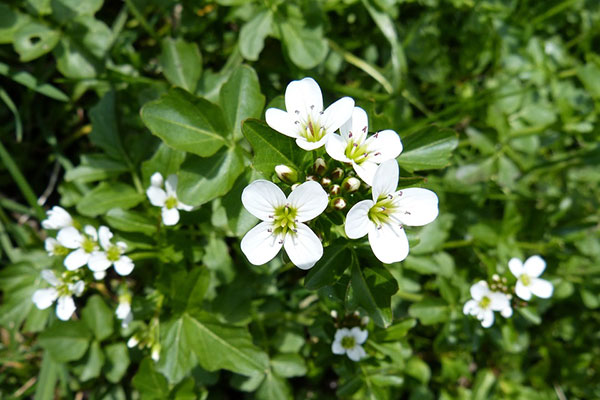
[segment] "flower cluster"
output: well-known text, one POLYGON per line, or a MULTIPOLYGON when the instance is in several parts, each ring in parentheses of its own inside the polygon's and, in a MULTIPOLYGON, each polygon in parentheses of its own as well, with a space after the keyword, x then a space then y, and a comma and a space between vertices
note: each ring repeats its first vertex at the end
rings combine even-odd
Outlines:
MULTIPOLYGON (((290 83, 286 89, 285 100, 286 111, 271 108, 266 111, 265 117, 269 126, 280 133, 296 139, 298 146, 305 150, 315 150, 323 146, 331 158, 350 168, 367 185, 372 187, 372 200, 362 200, 355 204, 346 215, 345 232, 349 239, 357 239, 368 235, 368 239, 375 256, 385 264, 404 260, 408 254, 409 245, 404 226, 421 226, 431 222, 438 216, 438 199, 435 193, 427 189, 413 188, 398 190, 399 170, 396 159, 402 151, 402 143, 397 133, 391 130, 380 131, 369 136, 367 114, 362 108, 354 106, 354 100, 348 97, 340 99, 323 111, 323 97, 318 85, 311 77, 290 83)), ((349 192, 358 190, 360 183, 356 177, 348 177, 341 186, 324 177, 319 183, 311 176, 307 176, 307 183, 292 185, 292 192, 287 198, 280 188, 273 183, 263 180, 252 182, 242 193, 242 203, 249 212, 263 221, 244 236, 241 247, 251 264, 260 265, 273 259, 282 247, 296 266, 303 269, 311 268, 322 256, 323 250, 320 240, 310 228, 304 223, 318 217, 330 204, 332 208, 340 210, 346 208, 347 200, 341 197, 330 199, 322 187, 330 187, 329 194, 336 197, 345 185, 349 192)), ((293 183, 298 176, 297 171, 280 164, 275 170, 282 182, 293 183)), ((312 167, 317 175, 326 168, 324 159, 318 158, 312 167)), ((337 167, 332 173, 343 177, 344 170, 337 167)))

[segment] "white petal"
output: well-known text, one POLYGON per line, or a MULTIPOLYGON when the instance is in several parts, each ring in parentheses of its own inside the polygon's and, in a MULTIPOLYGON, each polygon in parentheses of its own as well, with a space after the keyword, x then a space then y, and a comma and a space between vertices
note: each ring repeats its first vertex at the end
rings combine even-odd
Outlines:
POLYGON ((32 300, 34 304, 35 304, 37 308, 42 310, 47 308, 51 306, 58 296, 58 293, 55 288, 46 288, 37 290, 33 293, 32 300))
POLYGON ((116 309, 115 313, 118 319, 124 320, 130 313, 131 311, 131 307, 130 303, 126 302, 121 302, 116 309))
POLYGON ((463 308, 463 313, 466 315, 473 315, 479 308, 477 301, 473 300, 468 300, 465 304, 463 308))
POLYGON ((359 177, 367 184, 372 186, 373 184, 374 177, 379 165, 376 163, 367 160, 359 164, 352 162, 353 167, 359 177))
POLYGON ((275 257, 282 247, 283 245, 282 241, 274 236, 269 230, 272 230, 272 224, 267 222, 262 222, 246 233, 241 242, 241 249, 250 262, 255 265, 261 265, 266 263, 275 257))
POLYGON ((489 308, 495 311, 501 311, 506 308, 510 306, 510 303, 508 298, 505 293, 495 292, 490 292, 489 297, 491 301, 489 308))
POLYGON ((368 150, 371 154, 369 160, 377 163, 381 163, 387 160, 394 159, 399 156, 403 149, 403 147, 400 138, 396 132, 392 130, 385 130, 377 133, 368 138, 366 142, 368 150))
POLYGON ((479 301, 490 292, 487 283, 484 281, 479 281, 471 286, 470 291, 471 296, 474 300, 479 301))
POLYGON ((179 212, 177 208, 172 208, 170 209, 164 206, 161 210, 162 219, 165 226, 172 226, 177 224, 179 220, 180 217, 179 212))
POLYGON ((388 224, 383 224, 379 229, 373 225, 370 227, 368 236, 370 244, 374 254, 378 259, 384 263, 392 263, 401 261, 405 259, 409 252, 409 243, 404 229, 394 225, 388 224))
POLYGON ((339 135, 335 134, 331 134, 326 144, 326 151, 329 155, 331 157, 336 160, 343 162, 351 162, 351 160, 345 156, 345 151, 347 146, 347 142, 339 135))
POLYGON ((54 272, 51 270, 45 269, 41 271, 41 277, 52 286, 56 286, 60 283, 54 272))
POLYGON ((81 296, 85 288, 85 285, 84 281, 80 280, 72 284, 69 285, 69 291, 76 296, 81 296))
POLYGON ((296 140, 296 144, 301 148, 306 151, 311 151, 321 147, 326 144, 328 140, 331 135, 327 134, 317 142, 308 141, 303 137, 298 137, 296 140))
POLYGON ((513 309, 509 306, 505 308, 500 312, 503 317, 506 318, 510 318, 513 314, 513 309))
POLYGON ((100 243, 103 249, 107 250, 110 248, 111 244, 110 240, 112 239, 113 235, 113 234, 108 227, 104 226, 100 226, 98 230, 99 240, 100 243))
POLYGON ((493 311, 488 309, 489 310, 485 310, 483 314, 483 318, 481 320, 482 327, 487 328, 491 327, 493 325, 494 321, 494 315, 493 311))
POLYGON ((350 331, 355 340, 357 344, 363 344, 366 340, 368 336, 368 331, 366 330, 362 330, 358 327, 353 327, 350 331))
POLYGON ((152 186, 159 188, 161 188, 163 184, 163 177, 161 173, 159 172, 155 172, 151 177, 150 179, 151 185, 152 186))
POLYGON ((126 251, 128 247, 126 243, 122 241, 118 241, 117 243, 116 241, 116 246, 118 247, 121 252, 121 253, 126 251))
POLYGON ((524 270, 527 275, 531 277, 538 277, 542 274, 546 267, 546 263, 544 259, 537 255, 535 255, 530 257, 525 261, 524 266, 524 270))
POLYGON ((286 198, 282 190, 273 183, 265 180, 256 180, 250 184, 243 190, 241 198, 244 206, 251 214, 264 221, 269 221, 274 212, 275 208, 279 207, 285 204, 286 198))
POLYGON ((345 139, 354 141, 355 143, 362 144, 366 139, 368 131, 368 117, 366 113, 362 108, 358 107, 354 107, 350 119, 340 127, 340 131, 345 139))
POLYGON ((83 249, 77 249, 69 254, 64 261, 64 265, 68 270, 72 271, 77 269, 87 264, 90 258, 90 254, 85 252, 83 249))
POLYGON ((350 359, 356 362, 361 360, 361 359, 366 357, 366 354, 362 346, 358 345, 354 345, 356 346, 351 349, 347 350, 346 353, 350 359))
POLYGON ((133 270, 134 268, 134 264, 132 260, 127 256, 121 256, 119 260, 117 260, 114 264, 114 268, 117 273, 122 276, 126 276, 130 274, 133 270))
POLYGON ((374 177, 372 188, 373 199, 376 203, 380 196, 387 196, 387 195, 395 192, 398 184, 399 170, 397 161, 394 159, 386 161, 379 165, 374 177))
POLYGON ((87 263, 90 270, 94 272, 106 271, 112 264, 112 261, 108 260, 107 255, 104 251, 96 251, 91 254, 87 263))
POLYGON ((151 204, 155 206, 160 207, 164 206, 165 202, 166 202, 167 196, 166 192, 162 189, 158 187, 152 186, 151 186, 147 189, 146 193, 149 200, 151 204))
POLYGON ((372 200, 363 200, 354 205, 347 214, 345 224, 345 234, 351 239, 358 239, 368 234, 369 230, 374 224, 368 219, 368 212, 374 204, 372 200))
POLYGON ((83 240, 83 236, 81 234, 76 228, 72 227, 67 227, 60 230, 57 235, 57 240, 61 245, 70 249, 74 249, 79 248, 83 240))
POLYGON ((341 355, 345 353, 346 351, 341 344, 341 342, 339 341, 334 341, 332 344, 332 352, 335 354, 341 355))
POLYGON ((167 196, 171 196, 176 197, 176 193, 178 184, 178 179, 177 175, 173 174, 172 174, 167 177, 165 184, 165 185, 167 196))
POLYGON ((326 209, 329 200, 327 194, 319 183, 315 181, 308 181, 303 183, 293 190, 286 200, 289 204, 297 209, 297 214, 296 219, 300 222, 308 221, 318 216, 326 209))
POLYGON ((524 271, 523 264, 521 260, 517 258, 511 258, 508 263, 509 269, 511 272, 517 279, 522 275, 524 271))
POLYGON ((273 108, 268 108, 265 114, 265 118, 267 123, 270 127, 278 132, 290 137, 295 138, 299 136, 300 125, 295 123, 295 121, 289 113, 279 109, 273 108))
POLYGON ((59 243, 58 242, 55 238, 49 237, 44 241, 44 246, 46 251, 50 254, 48 255, 54 255, 54 250, 59 243))
POLYGON ((542 298, 550 298, 553 293, 553 285, 548 281, 543 279, 537 278, 533 278, 529 287, 531 292, 536 296, 542 298))
POLYGON ((522 280, 518 280, 516 284, 515 291, 517 296, 522 299, 526 301, 530 300, 532 295, 531 292, 530 288, 524 285, 521 281, 522 280))
POLYGON ((98 241, 98 235, 97 231, 94 227, 90 225, 86 225, 85 227, 84 225, 84 233, 92 239, 92 240, 97 241, 98 241))
POLYGON ((106 276, 106 271, 95 271, 97 272, 93 272, 94 279, 97 280, 101 280, 105 278, 106 276))
POLYGON ((72 225, 73 221, 70 215, 66 210, 59 206, 55 206, 47 212, 47 218, 41 222, 43 228, 46 229, 58 230, 72 225))
MULTIPOLYGON (((399 209, 394 215, 404 224, 410 226, 423 226, 433 221, 437 217, 439 212, 438 205, 438 198, 436 194, 428 189, 418 188, 408 188, 394 193, 397 198, 396 203, 399 209)), ((397 161, 393 160, 394 164, 397 161)))
POLYGON ((127 342, 127 346, 128 348, 132 348, 136 346, 139 342, 139 340, 134 336, 131 336, 127 342))
POLYGON ((323 248, 321 242, 314 232, 306 225, 302 223, 298 223, 296 227, 296 234, 288 233, 284 240, 284 247, 286 252, 293 264, 299 268, 304 270, 312 268, 317 261, 323 256, 323 248))
POLYGON ((341 328, 336 331, 334 338, 335 341, 341 342, 342 339, 347 336, 350 336, 350 330, 346 328, 341 328))
POLYGON ((69 320, 76 309, 74 302, 71 296, 61 296, 58 300, 56 311, 58 318, 64 321, 69 320))
POLYGON ((309 77, 299 80, 293 81, 286 87, 285 98, 286 109, 288 113, 293 114, 298 110, 303 116, 311 113, 317 113, 323 110, 323 103, 322 94, 319 86, 315 80, 309 77), (312 110, 310 106, 314 106, 312 110))
POLYGON ((194 207, 183 203, 179 201, 178 200, 177 207, 179 209, 187 212, 192 211, 193 208, 194 207))
POLYGON ((354 105, 354 100, 349 97, 343 97, 332 104, 325 110, 320 120, 322 126, 326 129, 327 133, 332 133, 339 129, 342 125, 352 117, 354 105))

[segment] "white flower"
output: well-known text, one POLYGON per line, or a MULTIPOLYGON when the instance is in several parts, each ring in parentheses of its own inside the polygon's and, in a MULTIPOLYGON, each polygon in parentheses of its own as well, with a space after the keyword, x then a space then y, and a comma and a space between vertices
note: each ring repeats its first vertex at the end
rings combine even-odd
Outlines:
POLYGON ((68 254, 70 250, 60 244, 55 238, 49 237, 45 239, 44 245, 45 249, 51 257, 52 256, 64 256, 68 254))
POLYGON ((98 236, 95 228, 87 224, 84 228, 84 234, 83 234, 73 227, 62 228, 58 233, 57 238, 58 243, 66 248, 74 250, 68 254, 64 261, 64 266, 71 271, 79 268, 88 263, 92 253, 98 249, 98 236))
POLYGON ((151 186, 147 189, 146 193, 152 205, 159 207, 162 207, 161 213, 163 222, 165 225, 170 226, 177 224, 180 218, 178 210, 191 211, 193 207, 185 204, 179 201, 176 194, 178 179, 176 175, 169 175, 165 183, 166 192, 162 188, 163 179, 161 174, 157 172, 151 176, 151 186))
POLYGON ((337 330, 335 334, 334 341, 332 345, 332 352, 335 354, 341 355, 345 353, 352 361, 359 361, 366 356, 365 351, 361 345, 365 342, 368 336, 368 331, 362 330, 358 327, 353 327, 352 329, 342 328, 337 330))
POLYGON ((79 280, 75 282, 67 282, 56 277, 53 271, 44 269, 41 273, 42 278, 48 282, 53 287, 49 288, 36 290, 33 294, 32 299, 36 307, 43 310, 51 306, 57 300, 56 314, 58 318, 64 321, 69 320, 76 308, 72 295, 79 296, 83 293, 85 286, 83 281, 79 280))
POLYGON ((41 222, 43 228, 45 229, 58 230, 66 227, 73 226, 73 221, 71 216, 66 210, 59 206, 55 206, 47 212, 47 218, 41 222))
POLYGON ((534 255, 526 260, 524 264, 518 258, 512 258, 508 263, 510 271, 517 279, 515 291, 517 296, 526 301, 530 300, 533 294, 541 298, 550 298, 553 293, 553 285, 549 282, 538 277, 543 273, 546 266, 545 262, 539 255, 534 255))
POLYGON ((378 167, 373 180, 372 191, 372 200, 364 200, 359 202, 352 207, 346 216, 345 231, 348 237, 352 239, 358 239, 368 234, 368 239, 374 254, 381 261, 385 263, 399 262, 405 259, 409 251, 409 245, 404 226, 421 226, 431 222, 438 216, 438 199, 435 193, 429 190, 420 188, 410 188, 396 191, 399 175, 397 160, 393 159, 384 162, 378 167))
POLYGON ((323 100, 320 88, 314 79, 310 78, 290 82, 286 89, 285 100, 286 111, 273 108, 268 109, 265 114, 265 118, 268 125, 275 130, 285 135, 296 139, 297 145, 307 151, 317 149, 325 144, 330 134, 334 132, 351 117, 354 104, 354 100, 348 96, 338 100, 323 111, 323 100))
POLYGON ((131 311, 131 300, 129 296, 121 296, 119 299, 119 303, 115 311, 116 317, 122 321, 121 326, 125 329, 133 319, 133 315, 131 311))
POLYGON ((312 181, 305 182, 299 186, 286 198, 282 190, 273 183, 265 180, 258 180, 253 182, 245 188, 242 194, 242 202, 245 208, 252 214, 263 221, 247 233, 241 241, 241 249, 252 264, 261 265, 266 263, 275 257, 283 246, 293 264, 302 269, 309 269, 320 259, 323 253, 322 245, 319 239, 309 227, 303 223, 316 217, 324 211, 328 204, 328 196, 319 183, 312 181))
POLYGON ((401 152, 403 147, 398 134, 392 130, 385 130, 376 133, 367 138, 368 126, 368 118, 366 112, 361 108, 355 107, 350 120, 340 127, 341 135, 332 134, 326 144, 326 151, 333 158, 342 162, 351 163, 358 176, 367 184, 372 185, 373 179, 378 165, 384 161, 396 158, 401 152))
POLYGON ((110 241, 113 235, 107 226, 100 226, 98 231, 99 241, 104 251, 94 251, 91 256, 88 263, 89 268, 94 272, 102 272, 107 270, 113 264, 116 272, 120 275, 125 276, 130 274, 134 267, 133 261, 127 256, 123 255, 127 247, 126 243, 120 241, 114 244, 110 241))
POLYGON ((485 281, 480 281, 471 286, 470 291, 472 299, 466 302, 463 308, 463 313, 466 315, 473 315, 479 320, 484 328, 490 327, 494 321, 494 311, 500 312, 503 317, 507 318, 512 315, 512 309, 510 306, 510 302, 506 294, 498 292, 491 291, 485 281))

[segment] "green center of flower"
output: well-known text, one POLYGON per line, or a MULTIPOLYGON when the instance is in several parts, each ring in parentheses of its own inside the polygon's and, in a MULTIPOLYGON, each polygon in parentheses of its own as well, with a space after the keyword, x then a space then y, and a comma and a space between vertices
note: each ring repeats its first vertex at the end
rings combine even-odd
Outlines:
POLYGON ((352 336, 346 336, 342 338, 341 343, 342 347, 346 349, 351 349, 355 347, 356 342, 354 337, 352 336))
POLYGON ((115 262, 119 260, 121 256, 121 250, 115 245, 111 245, 107 251, 106 252, 107 259, 112 262, 115 262))
POLYGON ((302 129, 300 135, 310 142, 317 142, 323 138, 326 134, 326 130, 321 125, 318 121, 313 121, 312 117, 309 115, 307 120, 302 129))
POLYGON ((485 296, 480 300, 479 304, 480 308, 485 309, 486 309, 490 306, 491 302, 491 300, 489 297, 485 296))
POLYGON ((368 217, 375 225, 380 226, 384 224, 389 222, 393 213, 397 211, 397 206, 394 204, 392 195, 386 196, 381 196, 375 204, 370 209, 368 213, 368 217))
POLYGON ((83 241, 81 247, 86 253, 90 253, 97 249, 97 242, 93 240, 87 236, 85 236, 83 241))
POLYGON ((165 206, 167 209, 171 209, 176 207, 178 203, 178 199, 173 196, 171 196, 167 198, 165 202, 165 206))
POLYGON ((366 144, 364 143, 360 145, 352 140, 350 140, 347 145, 345 151, 345 155, 351 160, 360 165, 363 162, 368 159, 369 154, 368 149, 366 144))
POLYGON ((297 209, 288 205, 284 205, 279 207, 275 209, 273 217, 273 225, 274 233, 278 235, 284 235, 290 232, 295 233, 296 229, 296 223, 297 209))
POLYGON ((525 286, 529 286, 531 282, 531 278, 527 275, 526 274, 522 274, 519 278, 519 279, 522 283, 525 286))
POLYGON ((59 244, 56 244, 52 250, 52 253, 57 256, 66 256, 70 251, 71 250, 59 244))

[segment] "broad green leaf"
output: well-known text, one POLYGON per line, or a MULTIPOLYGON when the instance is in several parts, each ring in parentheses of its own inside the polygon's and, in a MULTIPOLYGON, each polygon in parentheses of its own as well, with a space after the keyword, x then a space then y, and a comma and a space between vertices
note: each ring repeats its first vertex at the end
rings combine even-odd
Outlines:
POLYGON ((279 376, 288 378, 302 376, 306 375, 307 371, 306 363, 301 355, 289 353, 290 354, 278 354, 274 356, 271 360, 271 365, 274 372, 279 376))
POLYGON ((431 371, 428 365, 419 357, 413 356, 407 362, 405 369, 406 374, 413 377, 419 381, 423 384, 426 384, 429 380, 431 376, 431 371))
POLYGON ((414 304, 409 307, 409 315, 418 319, 424 325, 431 325, 447 321, 450 313, 448 306, 441 298, 427 298, 424 300, 414 304))
POLYGON ((202 72, 202 57, 199 49, 196 43, 188 43, 181 37, 176 39, 170 38, 164 38, 161 43, 161 53, 159 57, 159 61, 163 69, 163 73, 171 84, 184 88, 190 93, 194 93, 202 72))
POLYGON ((31 21, 31 17, 28 15, 13 9, 7 4, 0 4, 0 44, 8 44, 14 42, 14 33, 31 21))
POLYGON ((577 68, 577 75, 587 90, 594 98, 599 99, 600 97, 600 68, 595 64, 590 62, 577 68))
POLYGON ((89 350, 86 356, 82 361, 82 365, 77 368, 76 369, 80 379, 84 381, 98 377, 104 364, 105 358, 98 341, 93 341, 90 346, 89 350))
POLYGON ((261 400, 280 400, 293 399, 291 389, 288 382, 284 379, 280 377, 273 373, 268 373, 258 389, 256 393, 256 399, 261 400))
POLYGON ((150 357, 142 359, 139 368, 132 380, 132 384, 142 395, 144 399, 164 399, 168 398, 169 390, 167 379, 155 369, 155 364, 150 357))
POLYGON ((355 303, 363 308, 373 320, 376 325, 386 328, 391 324, 392 320, 391 298, 398 290, 398 286, 396 281, 392 275, 383 267, 379 266, 363 267, 362 270, 358 262, 354 262, 352 268, 352 277, 351 282, 353 293, 355 303))
POLYGON ((132 211, 124 210, 120 208, 114 208, 109 210, 105 217, 107 222, 112 228, 126 232, 138 232, 152 234, 158 229, 158 221, 154 220, 143 213, 132 211))
POLYGON ((51 2, 53 13, 53 17, 62 23, 68 22, 81 15, 92 15, 101 8, 104 0, 51 0, 51 2))
POLYGON ((197 400, 197 391, 194 378, 187 378, 179 384, 174 388, 172 390, 170 395, 170 399, 175 400, 197 400))
POLYGON ((111 30, 104 22, 89 15, 84 15, 75 19, 69 23, 67 33, 77 45, 78 51, 91 62, 95 62, 94 58, 101 60, 105 57, 113 41, 113 35, 111 30))
POLYGON ((327 285, 330 285, 336 282, 350 265, 352 265, 353 259, 352 251, 344 244, 341 243, 333 244, 325 248, 323 256, 309 272, 305 278, 304 286, 311 290, 315 290, 327 285))
POLYGON ((85 183, 104 180, 115 176, 128 170, 127 166, 122 162, 109 157, 104 154, 90 154, 81 156, 81 164, 74 168, 68 170, 65 175, 65 180, 69 182, 72 181, 76 181, 80 183, 85 183))
POLYGON ((53 50, 59 42, 61 35, 59 31, 50 28, 42 23, 32 21, 22 25, 19 29, 14 32, 14 38, 13 45, 16 51, 19 55, 20 62, 27 62, 35 59, 53 50))
POLYGON ((240 148, 236 147, 231 147, 222 149, 212 156, 207 158, 202 158, 195 156, 188 156, 181 166, 177 190, 179 199, 186 204, 194 206, 199 206, 225 194, 232 188, 236 180, 244 170, 244 157, 240 148))
POLYGON ((104 366, 104 375, 108 381, 115 383, 120 382, 124 375, 130 363, 129 351, 124 342, 107 345, 104 349, 106 356, 106 363, 104 366))
MULTIPOLYGON (((0 62, 0 74, 8 77, 14 81, 48 97, 52 98, 56 100, 65 102, 69 101, 69 97, 59 89, 47 83, 43 83, 39 82, 37 77, 24 70, 18 71, 11 68, 6 64, 0 62)), ((1 20, 2 16, 2 5, 0 5, 0 27, 2 24, 1 20)), ((2 33, 0 28, 0 43, 2 43, 1 38, 2 33)))
POLYGON ((148 160, 143 162, 141 166, 144 185, 149 187, 150 183, 150 177, 156 172, 160 172, 165 180, 169 175, 178 173, 181 165, 184 161, 186 157, 186 153, 184 151, 176 150, 170 147, 166 143, 161 143, 152 157, 148 160))
POLYGON ((104 214, 112 208, 117 208, 128 209, 135 206, 145 199, 145 195, 136 192, 134 188, 126 184, 118 182, 113 183, 103 182, 86 194, 77 204, 77 211, 83 215, 93 217, 104 214))
POLYGON ((283 19, 278 19, 279 28, 284 48, 288 56, 295 65, 303 69, 310 69, 315 67, 321 63, 326 57, 328 50, 327 42, 323 36, 323 31, 322 26, 312 26, 306 25, 300 20, 296 18, 287 18, 283 19))
POLYGON ((116 115, 115 100, 116 95, 114 91, 109 91, 95 106, 91 108, 89 113, 92 124, 92 131, 89 136, 91 142, 102 149, 108 154, 117 159, 126 159, 125 152, 119 134, 116 115))
MULTIPOLYGON (((57 68, 65 77, 76 80, 94 79, 104 66, 86 49, 85 45, 77 41, 76 38, 69 36, 63 36, 58 44, 53 50, 53 54, 56 60, 56 64, 57 68)), ((73 99, 79 96, 73 95, 73 99)))
POLYGON ((257 13, 241 28, 239 38, 239 46, 241 54, 247 59, 252 61, 256 61, 264 46, 264 42, 267 36, 271 34, 272 31, 273 15, 270 9, 262 9, 257 13))
POLYGON ((240 65, 233 73, 221 89, 220 94, 220 103, 229 126, 235 140, 242 138, 242 122, 249 118, 259 118, 265 105, 265 96, 261 93, 259 81, 255 71, 251 67, 244 65, 240 65))
POLYGON ((97 295, 92 295, 87 301, 86 305, 82 311, 82 319, 87 325, 90 330, 95 336, 98 341, 101 341, 109 337, 114 332, 114 323, 113 312, 105 303, 101 296, 97 295))
POLYGON ((44 332, 40 335, 38 340, 40 345, 48 352, 54 361, 61 362, 66 362, 80 359, 85 353, 88 347, 91 336, 90 332, 82 321, 73 321, 59 322, 57 321, 44 332))
POLYGON ((159 99, 143 106, 141 112, 142 120, 152 133, 160 138, 172 148, 196 154, 203 157, 212 156, 218 149, 227 144, 226 134, 228 130, 221 109, 216 105, 201 98, 197 98, 180 89, 175 88, 159 99))
POLYGON ((384 330, 380 330, 376 332, 373 336, 374 339, 379 342, 394 342, 399 340, 405 337, 409 330, 413 328, 416 324, 416 319, 410 318, 405 320, 398 322, 384 330))
POLYGON ((398 158, 400 166, 410 172, 421 170, 437 169, 442 168, 448 165, 451 154, 458 144, 457 133, 449 129, 442 129, 432 126, 410 135, 402 139, 404 149, 398 158))
POLYGON ((160 326, 160 337, 161 351, 160 358, 157 364, 157 370, 167 377, 170 383, 177 383, 190 373, 191 369, 198 363, 197 357, 193 346, 195 338, 198 334, 192 321, 193 318, 185 314, 160 326))
POLYGON ((184 272, 178 275, 174 276, 171 282, 171 306, 175 312, 182 312, 188 310, 191 312, 202 308, 204 297, 210 283, 211 273, 207 268, 195 268, 189 273, 184 272))

